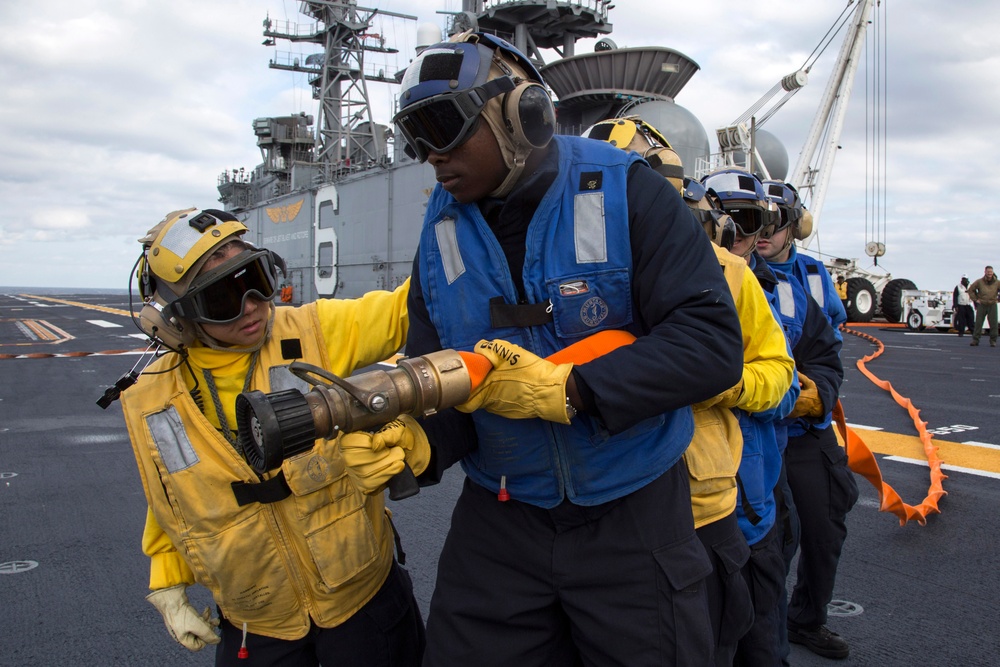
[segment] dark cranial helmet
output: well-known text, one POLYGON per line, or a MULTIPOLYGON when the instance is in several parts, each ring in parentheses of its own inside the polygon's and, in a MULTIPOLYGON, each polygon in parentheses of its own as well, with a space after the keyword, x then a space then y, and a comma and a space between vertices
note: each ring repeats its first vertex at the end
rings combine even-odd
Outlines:
POLYGON ((728 167, 713 172, 702 179, 701 183, 709 192, 717 198, 723 210, 731 216, 740 235, 750 237, 760 234, 768 224, 772 223, 777 212, 776 207, 767 200, 763 187, 759 179, 748 171, 734 167, 728 167))
POLYGON ((400 106, 393 121, 406 142, 405 152, 423 163, 431 152, 444 153, 459 147, 475 133, 481 119, 486 120, 497 140, 509 171, 507 178, 493 196, 501 196, 510 190, 521 174, 527 157, 533 149, 547 146, 555 132, 555 109, 539 72, 527 57, 503 39, 484 33, 464 33, 455 41, 436 44, 425 48, 406 70, 401 83, 400 106))

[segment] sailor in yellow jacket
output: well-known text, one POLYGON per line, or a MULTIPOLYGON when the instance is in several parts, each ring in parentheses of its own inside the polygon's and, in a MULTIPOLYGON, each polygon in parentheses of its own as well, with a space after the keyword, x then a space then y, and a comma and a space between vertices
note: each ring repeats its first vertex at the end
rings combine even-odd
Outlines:
POLYGON ((735 239, 735 224, 720 208, 712 206, 704 189, 685 179, 681 161, 664 136, 637 116, 602 121, 588 130, 587 135, 639 153, 677 189, 709 236, 731 291, 742 329, 744 367, 741 381, 729 390, 694 407, 695 433, 684 457, 689 473, 695 530, 713 561, 714 573, 708 578, 709 600, 715 643, 715 665, 732 666, 738 640, 750 627, 754 617, 750 592, 740 571, 750 558, 750 550, 737 522, 736 508, 738 495, 737 473, 742 459, 744 441, 734 409, 756 414, 777 408, 792 384, 794 365, 781 328, 760 285, 744 258, 729 251, 735 239))
POLYGON ((144 237, 139 277, 144 306, 139 317, 143 330, 171 351, 152 364, 122 396, 123 409, 149 507, 141 548, 150 558, 150 601, 161 614, 172 637, 191 651, 216 643, 216 665, 250 665, 291 664, 354 665, 420 665, 424 642, 423 625, 408 575, 395 563, 393 535, 382 493, 389 479, 409 463, 417 475, 427 466, 430 454, 426 438, 414 420, 405 417, 375 434, 355 433, 316 442, 304 452, 286 457, 278 467, 259 476, 241 455, 236 434, 235 400, 239 392, 310 388, 287 369, 291 361, 304 361, 342 376, 391 356, 406 341, 408 281, 392 292, 375 291, 355 300, 322 299, 296 308, 274 306, 281 259, 240 239, 248 228, 224 211, 190 209, 169 214, 144 237), (218 620, 191 607, 185 588, 197 582, 210 590, 221 613, 218 620))

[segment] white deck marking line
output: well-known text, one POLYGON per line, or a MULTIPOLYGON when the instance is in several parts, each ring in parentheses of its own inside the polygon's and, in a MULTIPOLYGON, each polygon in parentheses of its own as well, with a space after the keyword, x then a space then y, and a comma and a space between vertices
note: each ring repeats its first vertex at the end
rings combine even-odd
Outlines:
POLYGON ((848 426, 855 429, 867 430, 876 431, 880 431, 885 430, 881 427, 871 426, 852 423, 847 423, 848 426))
POLYGON ((102 320, 87 320, 87 322, 103 328, 121 328, 123 325, 102 320))
POLYGON ((986 448, 1000 450, 1000 445, 998 445, 987 443, 975 441, 965 441, 960 444, 986 448))
MULTIPOLYGON (((944 464, 940 467, 944 470, 959 472, 996 479, 1000 479, 1000 473, 996 473, 958 466, 944 464)), ((927 461, 895 456, 888 456, 884 459, 900 462, 907 463, 929 467, 927 461)))

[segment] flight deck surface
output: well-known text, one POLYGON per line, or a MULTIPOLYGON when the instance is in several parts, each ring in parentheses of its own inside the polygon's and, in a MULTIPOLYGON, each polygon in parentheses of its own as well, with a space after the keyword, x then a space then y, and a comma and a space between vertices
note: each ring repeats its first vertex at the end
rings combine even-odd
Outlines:
MULTIPOLYGON (((148 591, 147 561, 139 548, 146 506, 119 404, 102 411, 95 401, 140 359, 147 343, 131 322, 126 294, 33 294, 0 294, 0 555, 0 597, 3 601, 0 665, 48 667, 54 665, 213 665, 212 650, 191 654, 169 638, 161 618, 143 598, 148 591)), ((1000 348, 969 346, 969 337, 869 327, 857 329, 882 341, 886 351, 867 367, 914 403, 933 435, 948 474, 939 514, 930 516, 924 526, 912 523, 902 527, 893 515, 879 512, 876 491, 858 476, 861 497, 848 519, 848 531, 834 595, 837 601, 828 625, 851 642, 851 656, 838 664, 890 666, 995 665, 1000 661, 1000 575, 996 552, 1000 493, 1000 389, 993 388, 1000 364, 1000 348)), ((909 504, 919 504, 928 490, 928 473, 911 419, 892 397, 861 374, 854 363, 877 348, 870 340, 847 334, 843 354, 846 376, 841 395, 847 420, 876 452, 884 477, 909 504)), ((443 482, 391 507, 404 546, 418 601, 426 615, 435 579, 437 559, 464 476, 458 466, 447 473, 443 482)), ((792 664, 806 666, 832 663, 793 645, 792 664)), ((211 604, 207 591, 196 586, 188 590, 197 608, 211 604)))

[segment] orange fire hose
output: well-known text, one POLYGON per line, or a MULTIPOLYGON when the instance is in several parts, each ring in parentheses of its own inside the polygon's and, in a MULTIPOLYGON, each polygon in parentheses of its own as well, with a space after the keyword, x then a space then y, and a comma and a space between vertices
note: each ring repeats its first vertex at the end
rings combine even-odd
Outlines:
MULTIPOLYGON (((839 400, 833 410, 833 418, 844 441, 851 470, 867 479, 879 494, 881 511, 894 513, 899 519, 901 527, 912 519, 925 526, 928 514, 940 513, 937 501, 946 494, 941 483, 948 477, 941 470, 942 460, 937 456, 938 447, 933 444, 925 423, 919 419, 919 411, 908 398, 899 395, 888 381, 881 380, 867 369, 865 363, 883 354, 884 346, 879 340, 867 334, 844 328, 844 332, 869 340, 878 346, 877 351, 856 362, 859 370, 875 384, 890 393, 898 404, 908 411, 923 444, 930 468, 930 484, 927 495, 918 506, 906 504, 899 495, 884 479, 874 455, 862 438, 846 424, 843 407, 839 400)), ((585 363, 635 340, 630 333, 617 330, 601 331, 561 350, 546 358, 554 363, 585 363)), ((486 357, 472 352, 459 352, 468 367, 474 390, 494 367, 486 357)))
POLYGON ((867 369, 865 363, 879 356, 885 351, 882 342, 870 335, 844 327, 843 331, 877 344, 877 351, 857 361, 857 367, 866 377, 883 390, 888 391, 899 405, 907 410, 923 444, 930 470, 930 483, 927 495, 919 505, 915 506, 905 503, 894 489, 884 480, 874 455, 862 438, 846 424, 843 408, 839 399, 833 411, 833 418, 845 443, 850 468, 869 481, 878 493, 880 501, 880 511, 891 512, 899 518, 901 527, 912 519, 925 526, 927 515, 939 513, 938 500, 947 493, 941 483, 948 477, 941 470, 942 461, 938 455, 938 447, 932 443, 931 437, 925 428, 927 423, 919 419, 919 411, 909 399, 898 394, 889 382, 879 378, 867 369))
MULTIPOLYGON (((632 343, 636 339, 631 333, 619 330, 605 330, 594 334, 554 353, 545 359, 557 364, 568 363, 580 364, 585 363, 625 345, 632 343)), ((473 352, 458 351, 468 368, 472 382, 472 389, 475 390, 493 368, 492 364, 487 357, 473 352)))

